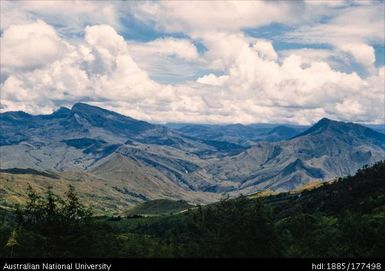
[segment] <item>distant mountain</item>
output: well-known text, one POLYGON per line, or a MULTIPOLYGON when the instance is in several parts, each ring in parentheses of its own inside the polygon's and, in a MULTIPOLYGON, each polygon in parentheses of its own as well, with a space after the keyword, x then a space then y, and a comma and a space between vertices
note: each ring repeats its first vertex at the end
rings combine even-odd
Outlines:
MULTIPOLYGON (((353 176, 348 176, 342 177, 334 181, 324 183, 316 187, 295 192, 287 193, 282 193, 275 195, 268 195, 264 197, 265 202, 275 209, 277 217, 287 217, 297 214, 299 210, 304 213, 325 213, 336 216, 347 211, 356 212, 371 213, 377 211, 382 213, 385 205, 384 199, 385 191, 385 180, 383 177, 385 174, 385 161, 379 161, 370 167, 366 167, 358 170, 353 176)), ((258 198, 260 195, 254 195, 250 198, 258 198)))
POLYGON ((315 180, 327 180, 335 177, 348 175, 353 173, 365 164, 372 164, 377 161, 385 159, 385 135, 360 125, 334 121, 327 119, 322 119, 309 129, 289 140, 275 143, 262 142, 235 156, 227 157, 218 163, 210 165, 196 172, 197 175, 202 174, 214 176, 218 179, 227 181, 226 186, 247 192, 259 190, 290 190, 315 180))
MULTIPOLYGON (((385 159, 385 135, 366 127, 355 124, 323 119, 306 130, 302 127, 286 125, 173 125, 177 130, 164 126, 145 122, 94 106, 79 103, 70 108, 61 108, 49 115, 32 115, 22 112, 8 112, 0 114, 0 174, 34 181, 44 177, 51 180, 65 179, 61 184, 73 182, 65 176, 75 171, 79 178, 88 180, 89 189, 100 195, 105 193, 109 200, 116 203, 126 201, 122 206, 153 199, 184 199, 193 203, 208 202, 217 199, 221 193, 245 194, 263 190, 290 190, 314 181, 325 181, 335 177, 351 174, 364 165, 385 159)), ((8 193, 16 193, 8 182, 8 193)), ((45 181, 43 186, 48 186, 50 181, 45 181)), ((36 181, 36 185, 41 186, 42 182, 36 181)))
POLYGON ((282 125, 278 125, 280 126, 275 127, 269 131, 260 135, 259 139, 262 141, 262 140, 272 142, 281 141, 289 139, 297 135, 305 129, 304 127, 293 127, 282 125))
MULTIPOLYGON (((0 123, 2 130, 0 141, 0 145, 12 145, 22 142, 49 142, 61 139, 68 143, 66 140, 77 139, 81 147, 82 143, 81 139, 87 141, 88 139, 99 140, 112 144, 121 144, 133 142, 138 142, 146 144, 153 144, 166 145, 190 151, 199 150, 211 147, 200 143, 196 140, 192 140, 164 126, 152 124, 138 120, 110 111, 94 106, 81 103, 77 103, 71 109, 61 108, 57 111, 49 115, 42 115, 34 116, 21 112, 8 112, 0 114, 0 123)), ((216 150, 212 146, 211 149, 216 150)))
POLYGON ((376 131, 381 133, 385 133, 385 123, 381 124, 367 124, 363 126, 365 126, 376 131))
POLYGON ((201 158, 217 157, 237 153, 246 149, 238 145, 225 142, 201 140, 185 136, 164 126, 151 124, 94 106, 80 103, 74 105, 72 109, 62 108, 49 115, 30 115, 23 112, 8 112, 0 114, 1 135, 0 140, 0 169, 13 169, 12 173, 19 174, 25 169, 31 169, 43 172, 65 173, 69 171, 79 171, 104 180, 119 180, 118 193, 130 195, 127 199, 131 201, 154 199, 158 197, 175 199, 184 198, 193 202, 206 201, 217 196, 205 195, 195 189, 195 184, 191 184, 186 176, 192 171, 208 163, 201 158))
POLYGON ((178 132, 161 125, 156 125, 134 119, 111 111, 81 103, 73 105, 72 109, 62 108, 49 115, 30 115, 23 112, 8 112, 0 114, 0 124, 1 128, 0 143, 3 155, 7 157, 2 163, 2 167, 16 167, 20 166, 41 169, 63 170, 74 167, 87 168, 100 159, 107 156, 117 150, 120 146, 140 144, 168 146, 183 151, 199 155, 208 155, 220 153, 224 155, 237 153, 245 149, 239 145, 216 141, 208 141, 187 137, 178 132))
POLYGON ((247 147, 253 145, 257 142, 262 141, 267 141, 272 142, 286 140, 304 131, 308 127, 304 126, 268 124, 256 124, 246 125, 238 124, 222 125, 200 124, 172 124, 165 124, 171 128, 176 130, 188 136, 196 138, 229 142, 247 147))

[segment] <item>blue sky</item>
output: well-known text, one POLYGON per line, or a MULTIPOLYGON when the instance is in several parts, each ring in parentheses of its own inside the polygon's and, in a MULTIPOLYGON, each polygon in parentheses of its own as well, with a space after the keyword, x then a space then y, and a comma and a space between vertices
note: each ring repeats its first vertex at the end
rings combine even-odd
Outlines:
POLYGON ((159 122, 236 123, 284 122, 310 124, 323 117, 367 123, 384 123, 384 1, 324 0, 292 1, 159 1, 2 1, 1 18, 1 111, 21 110, 33 113, 49 113, 61 106, 69 106, 82 100, 148 121, 159 122))

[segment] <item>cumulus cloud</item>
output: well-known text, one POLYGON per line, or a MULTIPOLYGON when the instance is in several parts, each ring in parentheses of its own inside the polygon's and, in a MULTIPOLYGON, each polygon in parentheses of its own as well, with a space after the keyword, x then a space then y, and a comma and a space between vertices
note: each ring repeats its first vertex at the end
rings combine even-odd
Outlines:
POLYGON ((183 59, 190 60, 198 58, 199 55, 195 46, 190 40, 183 39, 169 38, 160 38, 158 39, 144 43, 134 43, 130 44, 130 50, 136 52, 137 54, 141 53, 143 55, 158 55, 175 56, 183 59))
POLYGON ((300 15, 301 5, 287 1, 190 1, 186 1, 182 4, 178 4, 168 1, 162 2, 148 2, 136 6, 134 15, 140 20, 156 22, 157 26, 168 31, 177 32, 187 32, 192 33, 196 32, 219 31, 236 31, 246 27, 253 27, 267 25, 273 22, 285 23, 298 21, 298 16, 300 15))
POLYGON ((284 121, 309 123, 323 116, 343 117, 366 114, 370 107, 380 102, 381 88, 375 75, 369 82, 364 80, 354 73, 345 73, 334 70, 325 62, 315 61, 305 66, 301 56, 291 55, 278 62, 273 46, 255 46, 256 42, 241 34, 221 33, 212 33, 201 38, 207 47, 206 57, 209 62, 220 63, 225 74, 220 76, 209 74, 201 77, 195 82, 178 85, 166 85, 157 83, 149 78, 147 72, 138 67, 130 54, 129 45, 112 27, 106 25, 86 26, 83 42, 70 45, 66 54, 59 59, 35 69, 20 71, 7 77, 2 87, 4 110, 27 109, 36 113, 52 108, 65 101, 71 103, 85 99, 135 117, 151 121, 230 122, 249 122, 284 121), (370 96, 360 91, 366 89, 378 87, 370 96), (351 100, 352 95, 356 100, 351 100))
POLYGON ((60 39, 53 27, 40 20, 33 22, 34 23, 19 25, 13 25, 6 29, 1 37, 0 41, 2 45, 1 55, 2 71, 9 71, 16 68, 29 69, 38 68, 51 63, 60 58, 65 54, 68 49, 68 45, 64 41, 60 39))
MULTIPOLYGON (((74 102, 83 98, 92 97, 96 99, 122 99, 133 96, 139 99, 147 94, 143 89, 150 90, 155 87, 156 83, 149 80, 146 72, 139 68, 129 55, 126 42, 112 27, 104 25, 86 27, 84 41, 80 44, 73 44, 68 51, 58 59, 53 62, 45 62, 43 66, 35 67, 31 70, 19 70, 6 78, 2 88, 2 99, 3 107, 8 110, 13 110, 13 102, 20 102, 42 104, 53 107, 60 101, 74 102)), ((25 40, 24 47, 28 44, 29 40, 25 40)))
POLYGON ((129 52, 139 67, 147 71, 151 77, 159 80, 182 81, 194 79, 201 71, 206 69, 204 61, 200 56, 197 49, 192 40, 188 39, 167 37, 168 38, 160 38, 147 42, 129 42, 128 45, 129 52))
POLYGON ((333 52, 333 50, 327 49, 320 49, 306 48, 303 48, 299 49, 292 49, 282 50, 278 53, 284 58, 285 58, 291 55, 296 55, 301 57, 302 61, 307 63, 310 64, 311 62, 322 61, 329 62, 331 57, 336 56, 338 56, 337 53, 333 52))
MULTIPOLYGON (((293 5, 287 1, 281 2, 248 2, 184 2, 182 6, 171 2, 156 2, 118 3, 123 6, 129 5, 142 22, 156 23, 155 28, 167 31, 185 31, 185 38, 161 37, 148 42, 128 41, 118 32, 120 23, 115 20, 95 24, 101 14, 74 24, 68 32, 75 30, 79 33, 74 40, 62 34, 65 28, 27 17, 5 27, 1 36, 2 48, 1 64, 3 80, 1 84, 1 111, 22 110, 33 113, 47 113, 59 106, 70 106, 77 101, 84 101, 144 120, 156 122, 246 123, 265 122, 287 122, 309 124, 325 116, 336 119, 367 122, 383 122, 384 68, 375 68, 372 41, 382 42, 377 29, 365 33, 357 32, 344 16, 340 18, 334 14, 328 25, 316 21, 307 28, 300 26, 285 38, 295 38, 304 43, 332 43, 333 49, 300 49, 277 51, 270 40, 251 37, 243 32, 243 28, 267 25, 273 22, 295 25, 298 20, 307 20, 306 16, 298 16, 305 5, 293 5), (354 72, 341 72, 331 61, 337 56, 342 58, 348 56, 371 71, 368 76, 363 77, 354 72), (190 78, 177 82, 161 83, 152 75, 170 73, 175 77, 190 78), (206 48, 200 53, 194 44, 196 40, 206 48), (33 42, 40 46, 28 46, 33 42), (352 27, 344 29, 347 24, 352 27)), ((97 11, 91 2, 90 6, 80 7, 77 12, 88 14, 97 11)), ((365 27, 377 25, 378 18, 373 19, 363 18, 365 27)), ((36 13, 46 17, 52 6, 47 5, 36 13)), ((112 12, 109 18, 116 18, 117 8, 101 5, 112 12)), ((65 25, 71 16, 59 20, 65 25)), ((369 14, 377 14, 369 5, 369 14)), ((34 10, 36 7, 27 7, 22 11, 34 10)), ((337 7, 345 8, 346 2, 337 7)), ((347 6, 349 12, 356 11, 347 6)))
POLYGON ((121 25, 119 19, 119 10, 120 3, 117 1, 112 2, 108 1, 95 1, 73 0, 62 0, 48 1, 32 0, 10 1, 5 0, 1 2, 1 30, 5 29, 12 25, 17 24, 17 25, 30 23, 38 19, 43 20, 49 24, 54 26, 64 35, 70 36, 75 35, 83 31, 85 26, 92 24, 98 24, 105 23, 120 29, 121 25))
POLYGON ((211 73, 207 75, 205 75, 197 79, 197 81, 198 83, 210 85, 215 86, 219 86, 223 85, 228 79, 230 77, 226 75, 218 76, 215 75, 211 73))
POLYGON ((339 49, 351 55, 356 61, 358 63, 362 65, 366 68, 370 70, 374 70, 375 58, 375 52, 373 47, 363 43, 345 43, 338 45, 339 49))
POLYGON ((273 60, 271 61, 277 60, 278 56, 277 52, 274 49, 271 41, 263 40, 257 40, 252 46, 258 53, 259 57, 266 60, 273 60))
MULTIPOLYGON (((262 121, 266 119, 277 121, 297 121, 309 124, 319 117, 326 116, 339 119, 369 119, 364 116, 370 114, 370 118, 381 122, 382 115, 378 111, 371 115, 369 105, 381 108, 383 101, 383 86, 376 85, 363 79, 355 73, 348 73, 335 70, 326 62, 317 58, 309 59, 293 53, 287 55, 280 61, 272 61, 266 58, 253 48, 253 43, 250 43, 247 37, 237 34, 218 33, 216 36, 212 34, 204 39, 208 49, 207 56, 214 62, 221 62, 227 79, 221 84, 221 91, 225 90, 225 96, 222 91, 218 96, 233 106, 238 105, 239 109, 233 111, 245 122, 251 119, 262 121), (350 101, 351 97, 355 97, 355 101, 350 101), (367 92, 372 92, 369 96, 367 92)), ((213 75, 208 75, 199 79, 208 78, 215 83, 217 78, 213 75)), ((377 77, 376 82, 381 82, 381 78, 377 77)), ((326 57, 331 52, 323 52, 326 57)))
POLYGON ((314 14, 329 15, 329 18, 325 21, 325 17, 320 16, 320 21, 312 22, 285 34, 285 39, 290 42, 301 42, 307 44, 330 44, 335 48, 347 54, 356 62, 360 64, 370 72, 374 72, 373 66, 375 62, 375 56, 372 44, 385 44, 384 20, 385 12, 383 1, 361 1, 355 2, 353 6, 349 5, 347 1, 336 2, 337 8, 331 11, 325 3, 315 2, 309 1, 308 9, 310 14, 314 14), (330 17, 330 11, 334 14, 330 17), (320 9, 319 5, 323 6, 320 9))
MULTIPOLYGON (((369 6, 349 6, 343 9, 342 11, 337 9, 339 12, 332 16, 326 21, 314 22, 302 26, 292 31, 285 34, 285 38, 289 41, 301 42, 318 44, 321 43, 336 44, 358 42, 369 43, 373 42, 384 43, 384 27, 383 23, 384 13, 384 3, 379 2, 369 6)), ((331 10, 329 9, 323 11, 326 12, 331 10)))

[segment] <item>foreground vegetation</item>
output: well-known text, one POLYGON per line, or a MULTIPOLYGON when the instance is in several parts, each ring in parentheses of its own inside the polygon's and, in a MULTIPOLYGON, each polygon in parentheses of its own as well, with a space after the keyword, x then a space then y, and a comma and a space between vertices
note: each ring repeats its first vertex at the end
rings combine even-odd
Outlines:
POLYGON ((355 176, 341 178, 330 184, 325 184, 313 190, 296 193, 287 193, 250 199, 246 197, 240 197, 236 199, 224 199, 216 204, 190 209, 185 212, 160 216, 146 217, 131 216, 110 218, 92 216, 92 212, 81 204, 73 188, 70 187, 64 198, 60 198, 49 191, 44 195, 39 195, 30 188, 28 192, 28 202, 14 211, 0 210, 0 257, 385 257, 385 162, 380 162, 372 167, 359 170, 355 176))

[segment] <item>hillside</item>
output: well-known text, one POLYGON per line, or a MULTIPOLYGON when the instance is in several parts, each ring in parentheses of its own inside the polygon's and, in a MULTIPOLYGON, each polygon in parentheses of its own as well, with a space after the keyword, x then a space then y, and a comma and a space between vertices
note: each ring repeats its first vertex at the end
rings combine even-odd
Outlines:
POLYGON ((147 175, 143 172, 143 179, 136 181, 137 182, 141 181, 146 183, 135 186, 135 180, 129 176, 123 179, 99 176, 83 172, 71 172, 67 171, 59 174, 54 177, 44 176, 45 172, 19 174, 0 172, 0 207, 10 208, 14 208, 16 204, 25 204, 27 197, 27 188, 29 183, 39 194, 50 188, 52 192, 60 196, 63 196, 69 185, 73 185, 84 205, 92 207, 96 214, 120 214, 136 204, 149 200, 158 199, 162 197, 166 199, 184 198, 190 202, 204 204, 217 200, 220 197, 213 193, 192 192, 186 191, 180 187, 166 180, 155 182, 149 181, 152 175, 147 175))
MULTIPOLYGON (((348 176, 321 186, 298 192, 248 198, 243 196, 235 199, 224 199, 213 204, 192 208, 184 201, 157 200, 141 203, 136 207, 128 209, 127 216, 90 217, 81 204, 76 206, 76 211, 80 216, 76 221, 67 215, 67 205, 72 203, 63 195, 64 201, 54 198, 54 213, 44 212, 51 203, 47 198, 49 194, 35 194, 39 199, 39 204, 23 208, 16 212, 0 210, 0 244, 5 244, 16 227, 19 245, 14 248, 13 255, 33 257, 115 257, 217 258, 239 257, 244 258, 270 258, 283 257, 306 258, 358 258, 384 257, 385 215, 385 192, 384 187, 385 162, 380 162, 371 167, 362 169, 353 176, 348 176), (146 213, 146 217, 134 215, 146 213)), ((7 246, 0 245, 0 257, 6 257, 11 252, 7 246)), ((77 197, 74 190, 71 198, 77 197)))
POLYGON ((209 124, 166 124, 167 126, 180 132, 185 135, 206 140, 211 140, 228 142, 246 147, 254 145, 260 141, 268 141, 270 142, 286 140, 304 131, 308 127, 302 126, 271 124, 252 124, 248 125, 236 124, 221 125, 209 124))
POLYGON ((276 195, 263 197, 264 201, 273 207, 278 217, 287 217, 297 213, 297 212, 310 213, 320 212, 331 215, 340 214, 347 211, 351 211, 363 213, 374 211, 385 212, 385 161, 377 163, 371 167, 365 167, 357 172, 354 176, 342 177, 332 182, 325 183, 320 186, 313 189, 308 189, 295 193, 287 192, 276 195))
POLYGON ((377 161, 385 159, 385 135, 365 127, 355 124, 322 119, 313 126, 299 135, 289 140, 275 143, 261 142, 238 155, 227 157, 215 164, 210 165, 196 172, 197 175, 201 173, 212 175, 221 180, 229 181, 231 186, 241 190, 246 194, 258 190, 265 190, 282 191, 294 189, 312 181, 326 181, 341 176, 352 174, 365 164, 372 164, 377 161))
POLYGON ((385 160, 360 170, 353 176, 348 176, 312 189, 294 193, 281 193, 276 195, 262 196, 251 199, 244 197, 229 199, 193 210, 177 217, 173 216, 159 220, 150 221, 136 228, 135 232, 146 234, 168 241, 180 246, 179 254, 197 257, 298 257, 302 258, 359 257, 384 257, 385 217, 385 160))
POLYGON ((141 203, 127 210, 124 214, 129 216, 136 215, 164 215, 177 213, 185 211, 195 206, 190 204, 185 201, 179 200, 181 201, 177 201, 162 199, 157 199, 159 200, 154 200, 141 203))
MULTIPOLYGON (((157 199, 185 200, 192 203, 211 202, 219 198, 222 193, 228 193, 232 196, 254 193, 258 191, 269 191, 278 192, 292 190, 305 185, 310 182, 322 182, 353 173, 365 164, 370 165, 385 158, 385 135, 358 124, 323 119, 306 130, 302 127, 282 125, 204 125, 174 126, 178 131, 165 126, 142 121, 94 106, 79 103, 70 108, 61 108, 50 115, 32 115, 22 112, 7 112, 0 114, 1 135, 0 140, 0 170, 16 176, 26 170, 35 175, 31 170, 36 170, 49 177, 74 172, 91 178, 103 180, 111 193, 107 197, 128 199, 127 203, 121 204, 130 206, 142 201, 157 199), (232 136, 243 136, 248 143, 231 140, 232 136)), ((13 193, 10 185, 7 193, 13 193)))

